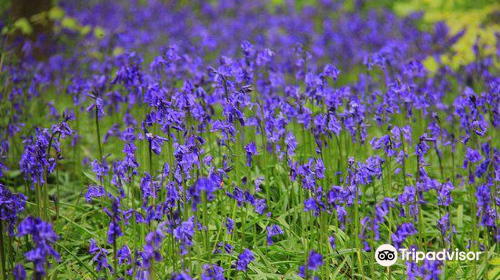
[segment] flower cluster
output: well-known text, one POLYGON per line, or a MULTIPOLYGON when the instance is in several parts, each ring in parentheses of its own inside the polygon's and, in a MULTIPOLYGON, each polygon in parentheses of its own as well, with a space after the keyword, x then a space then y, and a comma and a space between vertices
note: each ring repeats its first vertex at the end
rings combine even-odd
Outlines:
MULTIPOLYGON (((338 279, 375 277, 387 271, 373 263, 372 252, 381 244, 390 243, 397 248, 442 249, 466 248, 490 253, 499 241, 500 151, 498 146, 500 90, 496 56, 485 51, 496 48, 478 38, 473 50, 475 61, 455 68, 446 63, 455 54, 454 45, 467 31, 452 32, 442 21, 430 26, 421 24, 422 12, 399 16, 388 9, 370 9, 381 4, 362 1, 279 1, 96 1, 81 5, 74 1, 62 0, 48 13, 55 41, 36 33, 28 39, 9 29, 20 24, 0 20, 8 54, 0 65, 5 79, 0 130, 0 234, 2 277, 10 273, 17 279, 40 279, 72 268, 94 279, 187 279, 218 280, 247 277, 327 279, 333 270, 338 279), (64 266, 52 265, 62 259, 64 266)), ((398 277, 436 279, 449 270, 447 263, 426 260, 421 266, 403 262, 391 269, 398 277)), ((482 265, 459 265, 457 277, 484 278, 482 265)))

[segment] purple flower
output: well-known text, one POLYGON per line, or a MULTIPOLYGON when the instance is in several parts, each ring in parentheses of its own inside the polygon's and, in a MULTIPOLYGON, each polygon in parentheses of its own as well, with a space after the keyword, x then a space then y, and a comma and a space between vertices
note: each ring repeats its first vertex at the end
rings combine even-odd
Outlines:
POLYGON ((87 107, 86 111, 89 112, 95 108, 96 112, 99 116, 100 117, 106 115, 103 109, 103 99, 100 97, 97 96, 99 95, 95 92, 91 92, 93 93, 86 94, 93 99, 94 99, 94 102, 88 107, 87 107))
MULTIPOLYGON (((492 201, 491 191, 490 189, 492 185, 491 184, 479 185, 477 188, 475 195, 477 199, 477 211, 476 216, 479 217, 479 225, 482 226, 492 227, 494 228, 496 227, 497 215, 498 215, 494 205, 495 202, 492 201)), ((499 204, 498 197, 496 200, 497 205, 499 204)), ((498 188, 497 191, 498 194, 498 188)))
POLYGON ((288 154, 293 156, 297 147, 298 143, 293 133, 291 131, 286 134, 285 143, 287 146, 287 152, 288 154))
POLYGON ((395 231, 391 236, 393 242, 396 249, 399 249, 407 237, 413 235, 417 234, 417 231, 412 223, 404 223, 397 227, 396 233, 395 231))
POLYGON ((314 197, 310 197, 304 201, 304 211, 307 212, 312 211, 314 215, 314 216, 318 216, 320 211, 320 209, 314 197))
POLYGON ((255 212, 262 215, 263 213, 267 208, 267 204, 266 199, 255 199, 255 202, 254 200, 253 204, 255 208, 255 212))
POLYGON ((336 81, 339 74, 340 74, 340 69, 339 71, 336 67, 329 64, 327 64, 324 68, 322 75, 322 77, 327 77, 331 78, 335 81, 336 81))
POLYGON ((318 253, 313 250, 311 250, 309 254, 308 261, 308 269, 311 270, 317 270, 322 264, 323 266, 323 259, 322 255, 318 253))
POLYGON ((21 264, 16 264, 16 265, 13 270, 13 275, 15 280, 22 280, 26 279, 26 274, 24 266, 21 264))
POLYGON ((23 172, 26 180, 31 179, 32 183, 43 185, 45 184, 45 172, 52 173, 55 169, 55 162, 57 161, 48 154, 49 146, 53 147, 56 151, 60 149, 58 141, 50 141, 51 135, 48 129, 42 129, 36 128, 36 141, 32 137, 22 141, 25 145, 24 153, 22 154, 20 162, 20 168, 23 172))
POLYGON ((130 248, 126 245, 123 246, 123 247, 119 249, 117 253, 118 261, 120 265, 125 264, 131 264, 132 259, 131 256, 131 252, 130 248))
POLYGON ((136 251, 136 257, 135 264, 138 266, 136 279, 146 280, 149 279, 151 269, 155 261, 158 262, 162 260, 162 257, 160 252, 161 248, 161 244, 165 237, 162 230, 162 224, 159 227, 152 231, 148 233, 145 239, 146 243, 143 247, 143 251, 136 251))
POLYGON ((0 221, 6 221, 8 226, 10 234, 13 234, 13 230, 19 213, 23 212, 25 208, 26 196, 21 193, 15 194, 10 191, 10 190, 0 183, 0 221))
POLYGON ((204 177, 198 178, 194 185, 190 187, 188 191, 192 201, 192 207, 193 211, 197 211, 197 205, 202 202, 201 201, 202 196, 202 192, 205 192, 208 201, 212 201, 214 198, 214 193, 217 189, 218 188, 216 183, 211 179, 204 177))
POLYGON ((406 268, 407 279, 419 279, 438 280, 442 277, 439 276, 443 273, 439 267, 443 265, 442 261, 434 260, 436 261, 431 261, 426 258, 423 264, 419 267, 417 263, 408 261, 404 264, 408 267, 406 268))
POLYGON ((253 142, 251 142, 245 146, 245 148, 247 159, 247 166, 251 166, 252 159, 252 155, 257 155, 257 149, 255 143, 255 142, 251 141, 253 142))
POLYGON ((336 243, 335 236, 330 236, 329 239, 329 243, 332 249, 335 250, 336 248, 336 243))
POLYGON ((184 272, 180 273, 177 273, 171 276, 173 277, 169 278, 172 280, 193 280, 193 278, 188 274, 184 272))
POLYGON ((148 233, 145 239, 146 243, 143 247, 143 252, 141 252, 142 257, 143 261, 141 268, 144 270, 149 270, 151 267, 154 261, 158 262, 162 260, 162 257, 160 252, 161 248, 161 244, 165 237, 160 226, 154 230, 148 233))
POLYGON ((105 191, 103 187, 101 186, 88 185, 88 189, 85 195, 85 198, 88 203, 92 202, 92 198, 96 197, 100 197, 104 195, 105 195, 105 191))
POLYGON ((225 279, 223 273, 224 272, 223 268, 214 264, 215 265, 205 265, 203 266, 203 270, 204 270, 201 276, 201 280, 223 280, 225 279))
POLYGON ((443 183, 438 191, 438 205, 447 206, 451 205, 451 204, 453 201, 451 194, 454 188, 454 187, 450 181, 446 181, 448 182, 443 183))
POLYGON ((482 160, 482 157, 479 151, 477 151, 469 147, 467 147, 466 154, 464 161, 463 167, 468 169, 469 163, 474 163, 478 162, 482 160))
POLYGON ((262 177, 258 177, 258 178, 254 180, 255 187, 255 191, 258 192, 260 192, 261 191, 261 187, 264 181, 264 178, 262 177))
POLYGON ((150 148, 156 155, 160 155, 164 141, 167 141, 167 139, 156 135, 154 136, 150 133, 146 133, 146 138, 149 143, 150 147, 150 148))
POLYGON ((92 261, 97 262, 97 266, 95 270, 100 271, 104 268, 108 268, 107 269, 112 272, 113 270, 107 259, 108 252, 105 248, 101 248, 97 245, 95 240, 93 238, 90 240, 89 253, 94 256, 92 260, 92 261))
POLYGON ((187 254, 187 248, 185 247, 189 247, 193 245, 193 241, 192 241, 194 233, 194 216, 192 216, 186 221, 182 222, 180 226, 175 229, 173 233, 175 238, 181 243, 181 254, 183 255, 187 254))
POLYGON ((385 217, 389 214, 391 208, 395 207, 394 206, 394 199, 390 198, 384 198, 383 202, 376 206, 375 211, 375 218, 373 222, 373 230, 375 234, 374 240, 379 240, 380 238, 380 224, 384 222, 385 221, 385 217))
POLYGON ((449 212, 446 213, 446 214, 442 216, 442 218, 438 220, 438 224, 437 226, 443 237, 445 237, 446 241, 448 242, 450 241, 451 233, 450 233, 447 235, 446 233, 450 230, 451 226, 449 218, 449 212))
POLYGON ((322 159, 318 158, 317 160, 316 158, 315 171, 316 177, 319 179, 323 179, 324 177, 325 167, 323 163, 322 159))
POLYGON ((214 252, 212 253, 217 254, 215 253, 220 254, 223 252, 219 249, 223 247, 224 247, 225 252, 229 254, 231 254, 232 250, 232 246, 228 243, 220 242, 216 245, 214 252))
POLYGON ((119 208, 120 204, 120 200, 118 198, 114 198, 116 199, 113 199, 111 211, 109 211, 106 207, 104 210, 106 214, 110 217, 110 221, 108 229, 108 242, 109 244, 113 244, 119 236, 122 236, 123 234, 120 224, 122 212, 119 208))
POLYGON ((248 264, 252 262, 255 258, 254 259, 254 254, 248 249, 244 249, 244 250, 238 257, 236 269, 240 271, 247 271, 248 264))
POLYGON ((226 222, 227 234, 232 234, 232 233, 234 229, 234 220, 230 218, 227 218, 226 222))
POLYGON ((52 246, 59 238, 54 232, 51 224, 41 220, 40 218, 36 218, 29 216, 20 223, 18 227, 18 236, 23 236, 30 235, 34 243, 32 249, 25 254, 26 259, 34 263, 34 268, 36 272, 43 276, 46 272, 45 268, 46 266, 50 267, 49 257, 53 257, 56 261, 60 262, 60 255, 52 246))
POLYGON ((143 202, 145 206, 146 205, 150 197, 156 198, 157 194, 157 190, 159 189, 158 182, 153 180, 151 176, 148 172, 145 172, 144 175, 145 176, 141 178, 140 184, 140 188, 142 193, 143 202))
POLYGON ((322 255, 318 253, 313 250, 311 250, 308 256, 307 269, 306 271, 306 265, 301 266, 299 270, 299 276, 306 278, 310 277, 308 275, 314 271, 315 271, 321 266, 324 264, 322 255), (306 276, 306 272, 307 270, 307 275, 306 276))
POLYGON ((109 169, 105 159, 103 159, 102 162, 98 162, 97 160, 94 160, 91 165, 92 165, 93 170, 96 175, 96 179, 100 181, 102 181, 104 177, 108 175, 109 169))
POLYGON ((338 120, 334 114, 330 114, 329 113, 328 118, 329 119, 327 127, 329 131, 333 132, 333 133, 338 136, 342 129, 341 123, 338 120))
POLYGON ((274 224, 271 226, 267 226, 267 243, 268 245, 272 245, 274 243, 272 239, 273 236, 284 234, 284 232, 279 225, 274 224))

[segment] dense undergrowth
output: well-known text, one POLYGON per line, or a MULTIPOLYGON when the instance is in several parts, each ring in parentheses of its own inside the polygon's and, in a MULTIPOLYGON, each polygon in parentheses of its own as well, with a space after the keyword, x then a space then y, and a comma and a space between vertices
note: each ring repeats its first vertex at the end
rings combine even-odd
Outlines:
POLYGON ((444 55, 453 56, 453 45, 465 32, 451 33, 443 22, 422 26, 419 12, 402 18, 385 9, 349 9, 333 1, 321 1, 313 6, 295 7, 292 1, 270 7, 265 1, 221 1, 215 5, 201 1, 170 3, 151 1, 92 1, 88 6, 65 0, 51 12, 56 37, 43 60, 33 58, 38 42, 18 41, 23 57, 16 56, 16 46, 4 43, 2 55, 0 218, 2 275, 6 278, 65 279, 337 279, 497 279, 500 232, 498 225, 500 154, 498 150, 499 100, 498 56, 484 50, 497 46, 473 44, 474 61, 452 68, 438 60, 444 55), (479 261, 445 261, 399 262, 387 269, 375 263, 375 248, 384 243, 427 251, 452 250, 483 252, 479 261), (435 59, 434 69, 427 69, 421 61, 435 59))

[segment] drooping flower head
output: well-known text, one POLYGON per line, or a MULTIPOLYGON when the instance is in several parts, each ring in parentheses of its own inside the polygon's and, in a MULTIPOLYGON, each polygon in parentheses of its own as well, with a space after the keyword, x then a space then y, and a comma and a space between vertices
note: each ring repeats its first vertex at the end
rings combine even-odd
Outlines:
POLYGON ((192 201, 192 207, 193 211, 197 211, 197 205, 201 203, 203 192, 206 196, 208 201, 212 201, 214 198, 214 193, 218 188, 217 184, 212 179, 214 178, 210 178, 202 177, 197 179, 194 185, 190 187, 188 191, 191 199, 192 201))
POLYGON ((52 257, 59 262, 60 260, 60 254, 53 248, 53 244, 60 238, 54 232, 51 224, 40 219, 29 216, 20 223, 18 227, 18 236, 31 236, 35 246, 25 254, 26 259, 34 263, 35 272, 42 276, 46 275, 46 266, 50 267, 49 259, 52 257))
POLYGON ((246 248, 238 257, 236 268, 240 271, 245 271, 246 273, 249 264, 255 259, 253 252, 246 248))
POLYGON ((13 274, 15 280, 22 280, 26 279, 26 272, 24 266, 21 264, 16 264, 16 265, 13 270, 12 274, 13 274))
POLYGON ((308 256, 308 260, 306 265, 302 265, 299 270, 299 276, 306 278, 310 277, 311 274, 324 264, 322 255, 313 250, 311 250, 308 256))
POLYGON ((194 216, 193 216, 188 219, 188 220, 181 223, 182 224, 175 229, 174 230, 174 236, 181 244, 181 254, 184 255, 188 253, 187 249, 193 245, 193 237, 195 229, 194 228, 194 216))
POLYGON ((274 224, 272 225, 267 227, 267 243, 268 245, 272 245, 274 243, 272 239, 273 236, 281 235, 285 233, 284 232, 279 225, 274 224))
POLYGON ((258 154, 256 144, 255 146, 255 142, 251 141, 247 146, 246 144, 245 148, 247 159, 247 166, 249 166, 250 168, 252 161, 252 156, 258 154))
POLYGON ((110 272, 113 272, 113 269, 109 263, 107 258, 108 252, 105 248, 102 248, 98 246, 96 241, 92 238, 90 240, 89 253, 94 256, 92 259, 92 261, 97 263, 97 265, 96 269, 98 272, 105 268, 109 269, 110 272))
POLYGON ((13 193, 6 187, 0 183, 0 220, 5 221, 8 227, 10 234, 13 234, 13 230, 19 213, 23 212, 25 207, 26 196, 21 193, 13 193))
POLYGON ((215 265, 205 265, 203 266, 203 270, 204 270, 201 276, 201 280, 225 280, 223 273, 224 273, 224 269, 221 267, 214 264, 215 265))

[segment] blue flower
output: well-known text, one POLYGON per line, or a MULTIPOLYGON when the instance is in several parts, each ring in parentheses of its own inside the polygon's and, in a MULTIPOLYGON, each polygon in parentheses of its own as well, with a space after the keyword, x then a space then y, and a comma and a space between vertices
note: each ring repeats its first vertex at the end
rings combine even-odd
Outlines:
POLYGON ((232 233, 234 229, 234 220, 230 218, 227 218, 226 221, 227 234, 232 234, 232 233))
POLYGON ((173 233, 175 238, 179 241, 181 242, 181 254, 183 255, 187 254, 187 248, 185 247, 189 247, 193 245, 193 241, 192 241, 194 233, 194 216, 192 216, 186 221, 182 222, 180 226, 175 229, 173 233))
POLYGON ((13 270, 12 274, 13 274, 15 280, 22 280, 26 279, 26 272, 24 266, 20 264, 16 264, 16 265, 13 270))
POLYGON ((170 279, 171 280, 193 280, 193 278, 188 274, 184 272, 180 273, 177 273, 173 275, 170 279))
POLYGON ((203 266, 203 270, 204 270, 201 276, 201 280, 225 280, 225 279, 223 274, 224 270, 223 268, 214 264, 215 265, 205 265, 203 266))
POLYGON ((52 246, 59 238, 54 232, 51 224, 44 221, 39 218, 36 218, 29 216, 20 223, 18 227, 18 236, 23 236, 30 235, 34 243, 32 249, 25 254, 26 259, 34 263, 34 268, 36 272, 43 276, 46 274, 46 266, 50 267, 49 257, 53 257, 56 261, 60 262, 60 255, 52 246))
POLYGON ((251 142, 245 146, 245 148, 247 159, 247 166, 251 166, 252 159, 252 155, 257 155, 257 148, 255 144, 255 142, 251 141, 253 142, 251 142))
POLYGON ((285 233, 284 232, 279 225, 274 224, 272 225, 267 227, 267 243, 268 245, 272 245, 274 243, 272 239, 273 236, 281 235, 285 233))
POLYGON ((21 193, 16 194, 12 192, 2 184, 0 182, 0 220, 6 222, 8 226, 9 231, 12 236, 13 230, 19 213, 23 212, 25 208, 26 196, 21 193))
POLYGON ((92 261, 97 262, 97 266, 95 270, 100 271, 104 268, 109 269, 112 273, 113 269, 109 264, 107 258, 108 252, 105 248, 101 248, 97 245, 95 240, 93 238, 90 240, 89 253, 94 256, 92 260, 92 261))
POLYGON ((204 177, 202 177, 197 179, 194 185, 190 187, 188 191, 192 201, 192 207, 193 211, 197 211, 197 205, 202 202, 201 201, 202 191, 205 192, 208 201, 212 201, 214 197, 214 193, 217 189, 218 188, 216 183, 211 179, 204 177))
POLYGON ((302 265, 299 270, 299 276, 303 277, 304 278, 309 278, 312 273, 313 272, 317 270, 318 268, 324 264, 322 255, 318 253, 313 250, 311 250, 308 256, 308 260, 306 265, 302 265), (307 270, 306 268, 307 265, 307 270))
POLYGON ((92 198, 96 197, 100 197, 105 195, 105 191, 103 187, 101 186, 99 186, 89 185, 86 193, 85 196, 86 201, 90 203, 91 201, 92 203, 92 198))
POLYGON ((404 223, 397 227, 396 233, 395 231, 391 236, 391 238, 396 249, 399 249, 407 237, 418 233, 413 224, 411 223, 404 223))
POLYGON ((255 261, 254 254, 248 249, 244 249, 244 250, 238 257, 236 269, 240 271, 247 271, 248 264, 250 264, 254 259, 255 261))

